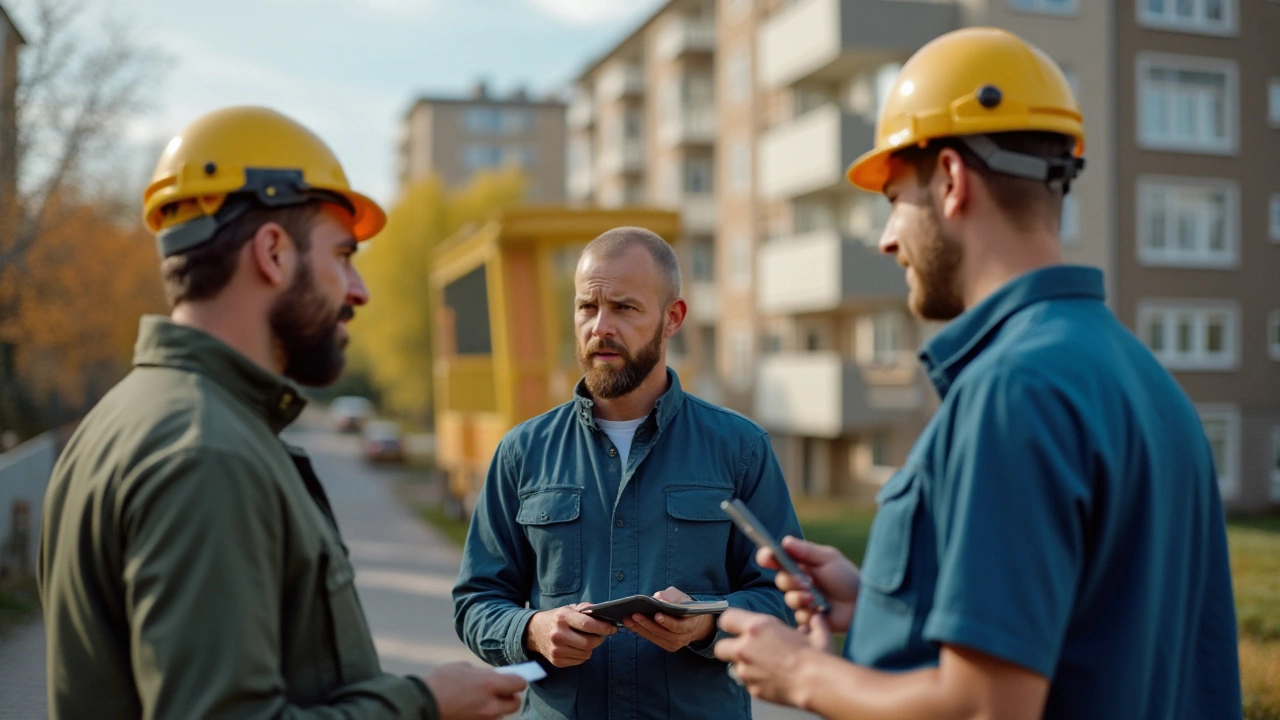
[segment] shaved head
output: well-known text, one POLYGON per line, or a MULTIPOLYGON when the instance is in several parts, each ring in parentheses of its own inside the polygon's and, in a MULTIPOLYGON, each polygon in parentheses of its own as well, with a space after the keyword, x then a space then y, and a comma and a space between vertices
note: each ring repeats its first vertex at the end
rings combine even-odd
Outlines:
POLYGON ((647 229, 636 227, 618 227, 610 230, 602 234, 589 243, 583 251, 583 258, 590 256, 605 260, 616 260, 634 247, 641 247, 651 256, 663 281, 665 302, 669 302, 681 295, 681 278, 678 260, 671 246, 657 234, 647 229))

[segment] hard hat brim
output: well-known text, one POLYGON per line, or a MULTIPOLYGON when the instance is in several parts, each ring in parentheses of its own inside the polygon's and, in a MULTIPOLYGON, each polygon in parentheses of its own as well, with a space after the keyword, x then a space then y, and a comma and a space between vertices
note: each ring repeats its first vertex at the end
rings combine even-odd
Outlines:
POLYGON ((339 193, 349 200, 354 208, 353 227, 353 233, 357 241, 361 242, 371 238, 385 227, 387 219, 386 213, 377 202, 362 194, 354 191, 346 190, 339 193))
POLYGON ((849 181, 855 186, 863 190, 879 194, 884 192, 884 188, 889 178, 889 164, 890 156, 898 149, 893 147, 886 147, 867 151, 850 165, 846 174, 849 181))

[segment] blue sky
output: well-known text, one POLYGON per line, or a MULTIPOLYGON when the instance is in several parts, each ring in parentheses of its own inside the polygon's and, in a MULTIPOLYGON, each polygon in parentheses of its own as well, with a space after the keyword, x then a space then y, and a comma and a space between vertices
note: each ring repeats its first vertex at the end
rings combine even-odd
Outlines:
MULTIPOLYGON (((154 110, 130 125, 126 140, 142 156, 150 154, 197 115, 217 107, 236 104, 268 104, 310 126, 335 149, 354 185, 386 203, 395 198, 394 148, 399 119, 419 94, 464 94, 478 78, 487 78, 491 89, 504 94, 520 84, 537 94, 564 88, 585 65, 615 43, 660 4, 658 0, 190 0, 85 0, 80 31, 89 33, 106 16, 126 21, 140 39, 155 44, 171 61, 162 83, 147 94, 154 110)), ((1 0, 21 25, 34 0, 1 0)), ((155 158, 139 157, 139 164, 149 166, 155 158)))

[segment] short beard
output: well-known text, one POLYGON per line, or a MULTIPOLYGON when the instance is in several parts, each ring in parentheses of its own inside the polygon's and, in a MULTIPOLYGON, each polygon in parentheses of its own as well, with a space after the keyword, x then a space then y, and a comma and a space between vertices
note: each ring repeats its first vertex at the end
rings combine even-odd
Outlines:
POLYGON ((354 309, 345 303, 332 311, 326 310, 327 302, 316 286, 308 259, 304 256, 288 289, 273 304, 269 317, 271 330, 280 343, 286 357, 285 376, 304 386, 321 387, 330 385, 340 377, 345 364, 344 349, 347 341, 339 341, 337 337, 338 323, 353 318, 354 309))
POLYGON ((960 286, 960 268, 963 258, 963 248, 943 230, 937 209, 930 204, 921 228, 917 251, 909 260, 915 275, 916 285, 908 297, 909 308, 917 316, 925 320, 948 321, 960 315, 965 309, 960 286))
POLYGON ((652 340, 638 351, 634 359, 621 345, 606 339, 598 339, 584 346, 579 343, 578 356, 580 365, 583 370, 586 388, 594 398, 613 399, 627 395, 636 389, 652 371, 659 361, 664 337, 664 327, 660 324, 652 340), (604 363, 595 363, 591 354, 604 351, 617 353, 624 366, 617 371, 604 363))

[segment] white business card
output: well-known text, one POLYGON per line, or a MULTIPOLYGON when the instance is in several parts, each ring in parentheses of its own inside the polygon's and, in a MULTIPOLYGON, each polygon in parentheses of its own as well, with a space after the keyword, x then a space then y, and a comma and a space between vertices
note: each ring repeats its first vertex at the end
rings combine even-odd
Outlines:
POLYGON ((517 675, 527 682, 535 682, 545 678, 546 674, 545 670, 535 661, 531 661, 523 663, 495 668, 496 671, 500 673, 517 675))

